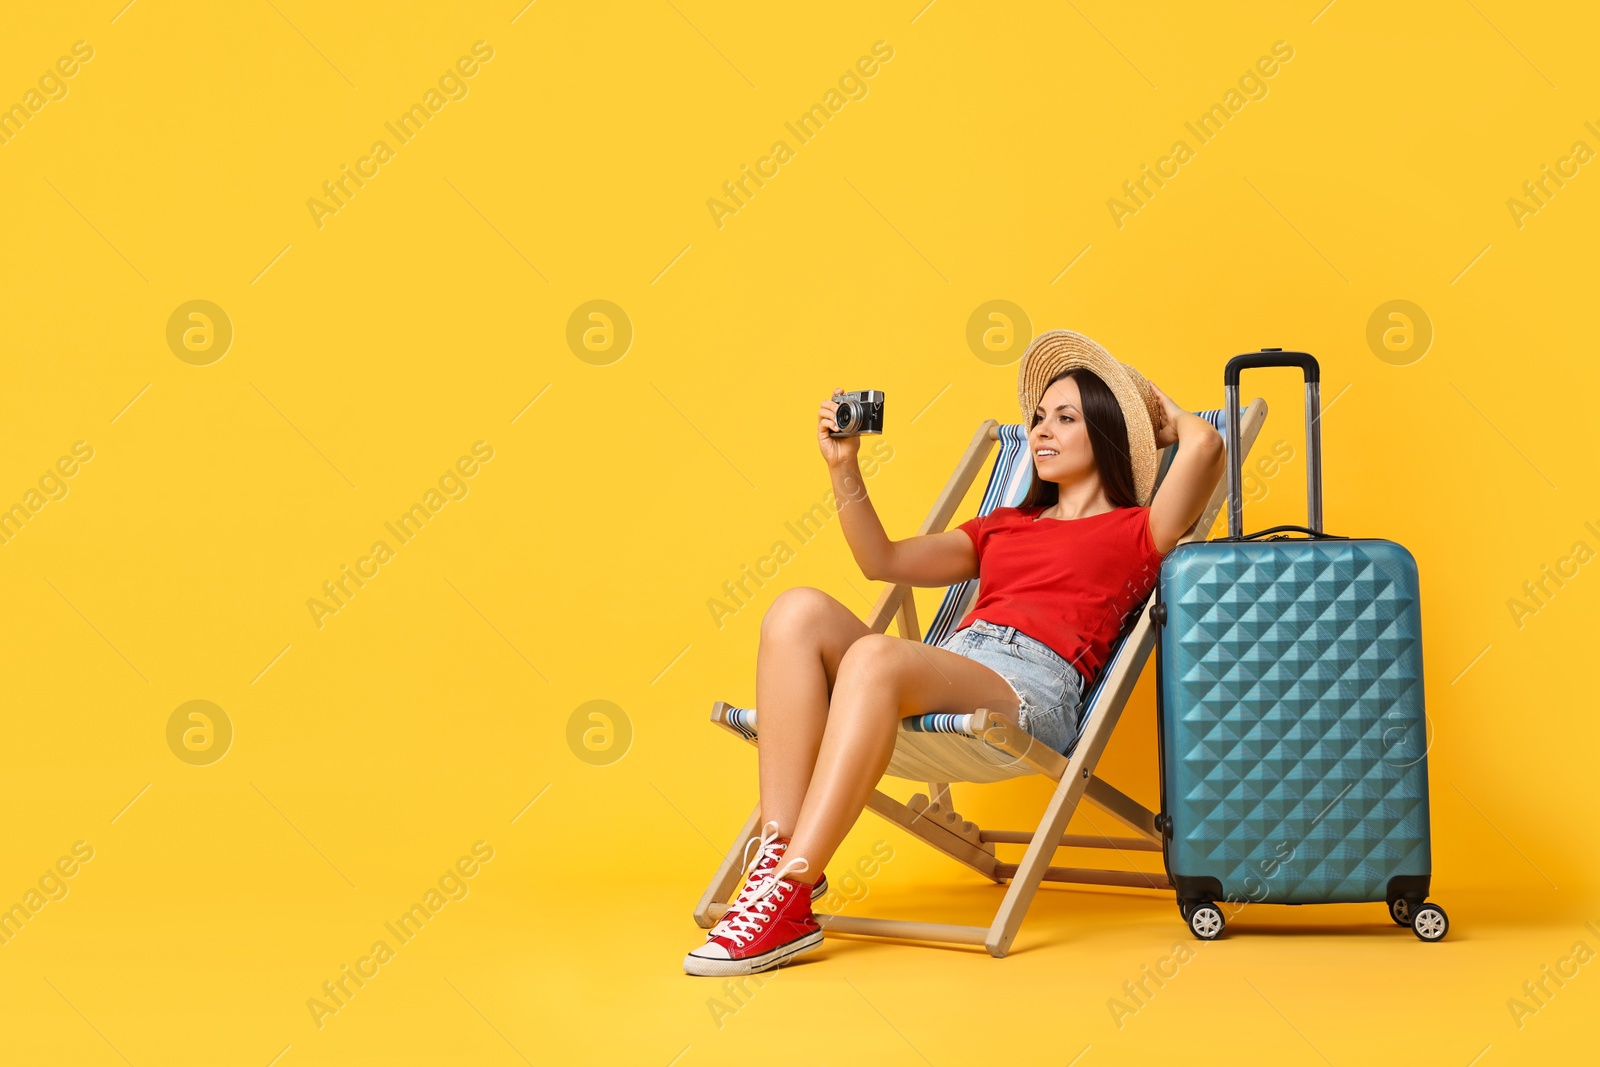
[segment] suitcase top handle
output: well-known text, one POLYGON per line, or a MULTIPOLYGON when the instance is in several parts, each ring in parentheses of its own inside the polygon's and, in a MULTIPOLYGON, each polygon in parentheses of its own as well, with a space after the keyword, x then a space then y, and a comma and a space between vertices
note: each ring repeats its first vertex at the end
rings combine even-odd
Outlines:
POLYGON ((1225 386, 1238 387, 1242 369, 1250 368, 1271 367, 1298 367, 1302 369, 1307 383, 1320 383, 1320 368, 1315 358, 1308 353, 1292 352, 1269 348, 1254 353, 1242 354, 1231 358, 1225 369, 1225 386))
POLYGON ((1226 434, 1228 469, 1228 539, 1243 538, 1242 463, 1239 423, 1239 382, 1241 371, 1247 368, 1276 367, 1299 367, 1304 375, 1307 472, 1307 529, 1319 534, 1323 532, 1320 429, 1320 367, 1314 356, 1303 352, 1287 352, 1277 348, 1266 348, 1257 352, 1238 355, 1229 360, 1225 370, 1226 434))

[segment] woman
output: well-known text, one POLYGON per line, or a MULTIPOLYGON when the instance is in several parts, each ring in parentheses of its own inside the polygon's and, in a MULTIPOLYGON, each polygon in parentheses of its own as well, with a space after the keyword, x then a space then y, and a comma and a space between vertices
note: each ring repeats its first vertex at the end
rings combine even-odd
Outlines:
POLYGON ((1196 522, 1221 475, 1225 449, 1218 433, 1083 335, 1058 329, 1035 338, 1020 362, 1019 396, 1035 466, 1024 502, 963 523, 955 530, 891 541, 867 498, 856 460, 860 437, 830 438, 837 402, 826 401, 819 412, 818 441, 832 478, 844 535, 864 575, 871 580, 934 588, 980 576, 979 598, 956 632, 938 646, 873 632, 843 604, 815 588, 793 588, 779 595, 763 619, 757 667, 760 803, 764 832, 734 905, 684 962, 689 974, 724 976, 764 971, 820 944, 823 935, 811 909, 825 889, 823 870, 889 764, 902 716, 990 708, 1058 752, 1076 740, 1084 695, 1126 616, 1153 589, 1160 560, 1196 522), (1180 449, 1152 501, 1158 451, 1175 441, 1180 449))

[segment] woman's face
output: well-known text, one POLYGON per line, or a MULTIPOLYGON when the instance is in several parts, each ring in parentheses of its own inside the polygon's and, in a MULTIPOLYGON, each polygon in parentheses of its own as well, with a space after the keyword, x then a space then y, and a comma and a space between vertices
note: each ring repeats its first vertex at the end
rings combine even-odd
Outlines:
POLYGON ((1028 437, 1039 479, 1060 484, 1072 484, 1089 477, 1099 477, 1081 406, 1080 389, 1075 379, 1067 378, 1053 383, 1045 392, 1035 413, 1035 422, 1028 437))

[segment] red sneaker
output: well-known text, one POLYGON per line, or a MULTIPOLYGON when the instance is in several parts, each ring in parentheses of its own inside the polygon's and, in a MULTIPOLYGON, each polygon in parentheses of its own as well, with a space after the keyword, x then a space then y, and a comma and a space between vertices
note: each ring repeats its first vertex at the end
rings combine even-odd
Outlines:
MULTIPOLYGON (((747 875, 744 883, 729 909, 727 915, 749 903, 750 896, 777 867, 789 844, 789 839, 777 837, 777 823, 769 820, 763 828, 763 833, 759 840, 753 839, 746 845, 746 867, 747 875), (756 855, 750 860, 751 846, 756 846, 756 855)), ((811 899, 813 904, 825 897, 829 889, 825 871, 811 888, 811 899)), ((721 932, 715 927, 707 936, 707 940, 721 932)))
POLYGON ((804 869, 805 858, 797 857, 785 861, 756 888, 747 903, 727 913, 703 946, 689 953, 684 960, 685 973, 701 976, 728 976, 752 974, 778 967, 795 957, 822 944, 823 933, 813 914, 809 888, 785 875, 804 869))

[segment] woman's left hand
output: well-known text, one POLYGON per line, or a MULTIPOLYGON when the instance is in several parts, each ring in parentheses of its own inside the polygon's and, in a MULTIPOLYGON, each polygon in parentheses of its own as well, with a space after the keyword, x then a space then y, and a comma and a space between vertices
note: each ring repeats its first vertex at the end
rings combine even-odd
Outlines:
POLYGON ((1167 447, 1178 441, 1177 427, 1179 419, 1185 413, 1160 389, 1151 381, 1150 385, 1159 401, 1163 417, 1162 425, 1155 427, 1155 443, 1158 450, 1167 447))

